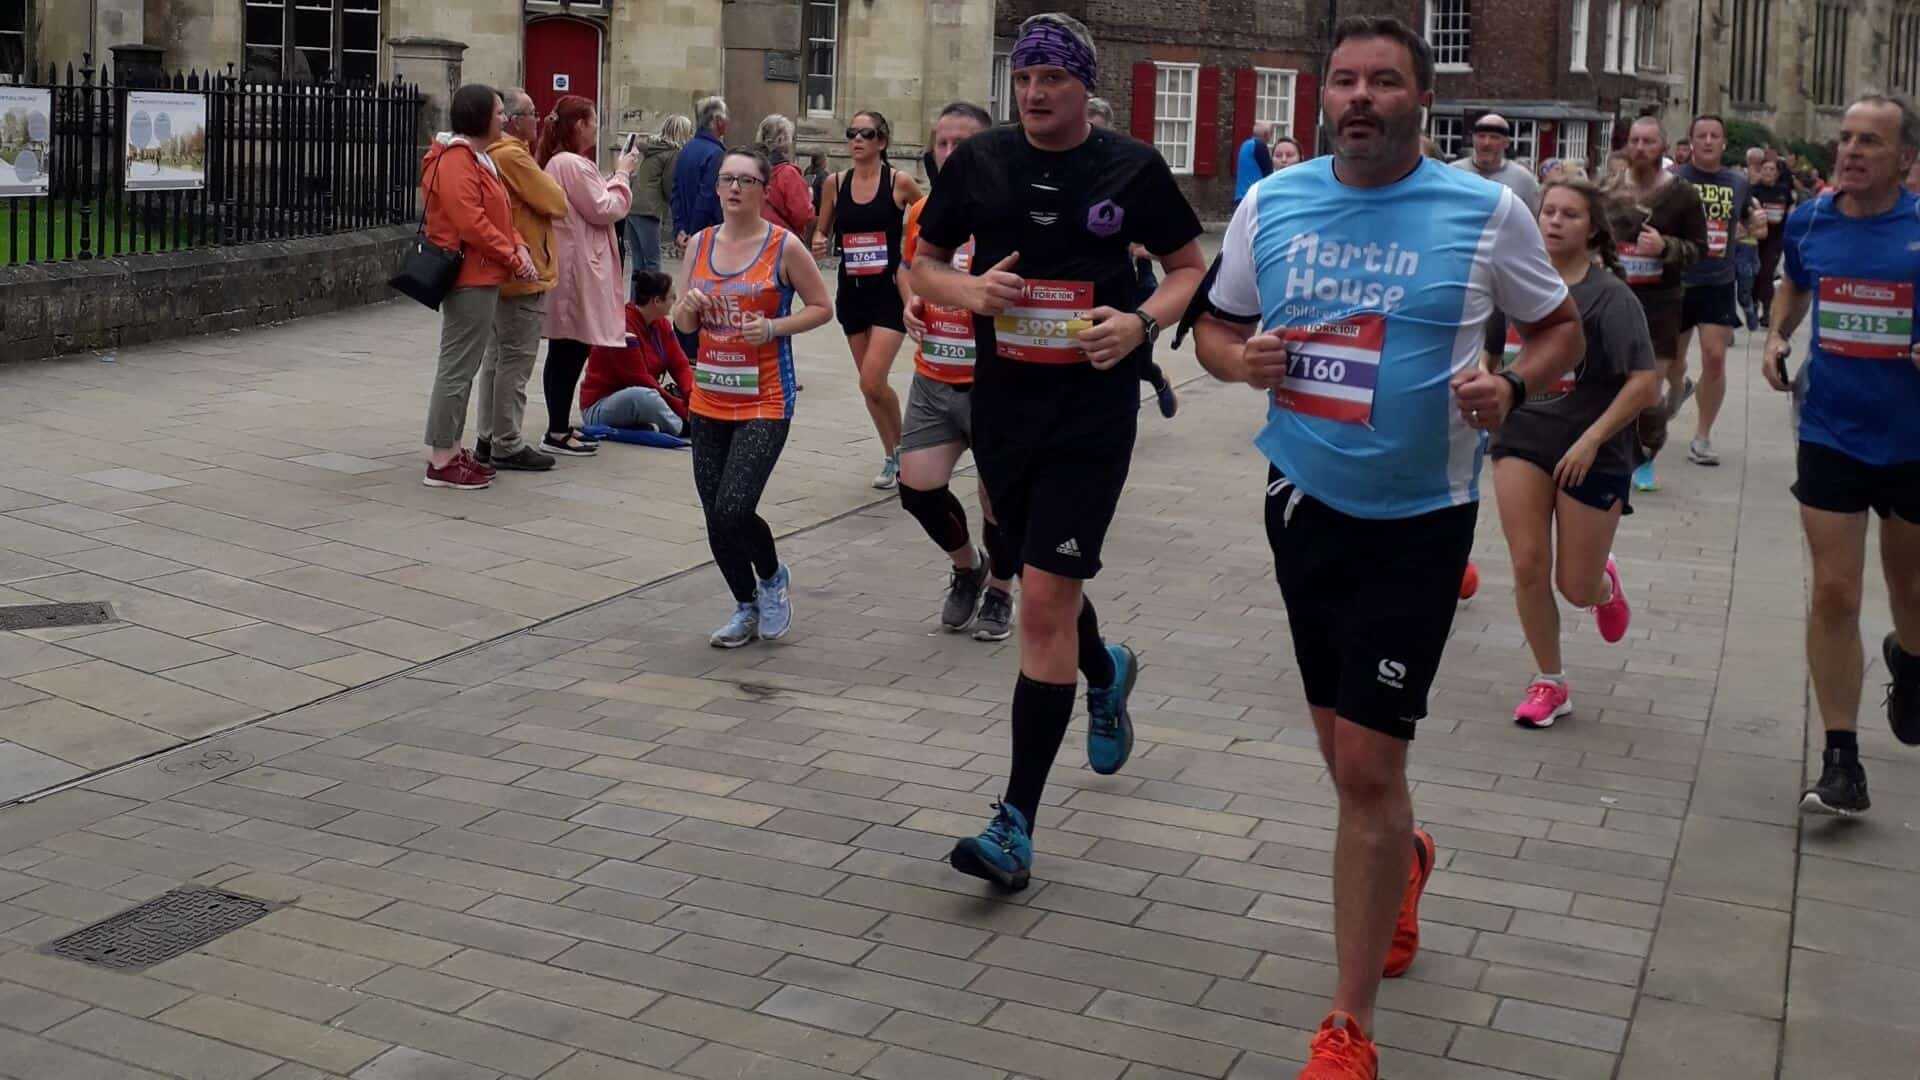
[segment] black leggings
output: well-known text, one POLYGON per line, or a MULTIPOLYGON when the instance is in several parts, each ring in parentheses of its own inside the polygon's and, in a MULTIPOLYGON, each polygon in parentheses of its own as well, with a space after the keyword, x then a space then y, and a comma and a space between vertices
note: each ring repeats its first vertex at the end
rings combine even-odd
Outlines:
POLYGON ((719 421, 694 414, 689 431, 695 485, 705 513, 710 549, 736 602, 745 603, 755 600, 758 580, 772 579, 779 571, 779 563, 769 525, 757 515, 757 507, 788 436, 790 420, 719 421))
POLYGON ((549 343, 548 353, 543 372, 543 390, 549 414, 548 433, 558 435, 572 431, 571 419, 576 388, 592 347, 586 343, 567 339, 552 339, 549 343))

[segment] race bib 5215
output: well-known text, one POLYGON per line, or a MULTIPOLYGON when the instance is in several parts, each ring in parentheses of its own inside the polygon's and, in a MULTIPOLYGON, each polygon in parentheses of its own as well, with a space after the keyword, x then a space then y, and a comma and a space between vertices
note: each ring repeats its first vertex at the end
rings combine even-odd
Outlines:
POLYGON ((1088 315, 1093 306, 1093 286, 1091 282, 1027 279, 1021 300, 994 319, 996 351, 1001 358, 1023 362, 1057 364, 1076 363, 1087 359, 1075 336, 1093 325, 1088 315))
POLYGON ((1816 332, 1818 348, 1829 355, 1872 360, 1898 360, 1907 358, 1913 342, 1914 285, 1909 282, 1890 282, 1824 276, 1819 283, 1816 332))
POLYGON ((1372 313, 1335 321, 1285 328, 1280 332, 1289 352, 1285 382, 1273 391, 1274 406, 1301 414, 1340 422, 1370 425, 1379 365, 1386 334, 1386 316, 1372 313))

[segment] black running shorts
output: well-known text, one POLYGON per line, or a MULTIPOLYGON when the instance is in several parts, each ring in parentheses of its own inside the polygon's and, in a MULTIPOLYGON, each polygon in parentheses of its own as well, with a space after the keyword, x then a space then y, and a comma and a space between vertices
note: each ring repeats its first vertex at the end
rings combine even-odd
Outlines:
POLYGON ((1920 524, 1920 461, 1880 466, 1865 463, 1840 451, 1801 439, 1797 449, 1797 479, 1790 490, 1804 507, 1840 514, 1862 513, 1870 509, 1883 518, 1892 515, 1912 524, 1920 524))
POLYGON ((854 285, 842 283, 835 304, 836 318, 844 334, 850 337, 877 327, 905 333, 904 302, 891 275, 884 280, 854 285))
POLYGON ((1372 520, 1348 516, 1299 491, 1270 466, 1265 521, 1308 705, 1333 709, 1338 717, 1393 737, 1411 741, 1428 708, 1428 697, 1453 621, 1477 523, 1477 503, 1456 506, 1405 519, 1372 520))
POLYGON ((988 493, 996 521, 1009 540, 1016 544, 1022 565, 1082 581, 1095 577, 1101 567, 1101 552, 1129 472, 1132 448, 1108 445, 1077 448, 1058 444, 1044 447, 997 446, 985 451, 977 441, 974 449, 979 475, 988 493))
POLYGON ((1738 307, 1735 282, 1729 281, 1721 284, 1686 285, 1682 300, 1679 330, 1683 333, 1704 325, 1722 326, 1735 329, 1743 324, 1738 307))

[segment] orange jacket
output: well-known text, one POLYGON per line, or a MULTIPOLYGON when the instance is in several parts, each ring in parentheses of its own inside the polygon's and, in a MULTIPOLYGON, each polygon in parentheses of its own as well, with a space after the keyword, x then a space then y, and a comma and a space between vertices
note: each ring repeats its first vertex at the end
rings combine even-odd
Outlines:
POLYGON ((529 282, 511 281, 502 286, 502 296, 522 296, 543 293, 552 289, 558 280, 553 240, 553 222, 570 213, 566 192, 534 160, 525 143, 512 136, 504 135, 489 148, 488 153, 500 171, 500 176, 509 194, 513 225, 525 242, 539 274, 538 280, 529 282))
POLYGON ((464 140, 444 143, 436 139, 422 160, 422 182, 427 239, 438 247, 463 250, 464 258, 454 287, 499 286, 513 279, 512 265, 523 240, 513 226, 506 189, 496 174, 464 140))

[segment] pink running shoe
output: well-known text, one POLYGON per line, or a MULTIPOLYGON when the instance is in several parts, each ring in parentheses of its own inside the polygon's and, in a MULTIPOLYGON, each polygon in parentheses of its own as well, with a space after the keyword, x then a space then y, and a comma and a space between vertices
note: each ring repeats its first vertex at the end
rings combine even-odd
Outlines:
POLYGON ((1564 683, 1558 683, 1548 679, 1537 679, 1528 688, 1522 703, 1515 709, 1515 721, 1518 726, 1537 730, 1549 728, 1561 717, 1570 715, 1572 711, 1569 692, 1564 683))
POLYGON ((1604 640, 1610 643, 1618 642, 1625 636, 1630 624, 1630 607, 1624 592, 1615 558, 1610 554, 1605 563, 1605 572, 1611 584, 1612 597, 1594 609, 1598 629, 1604 640))

